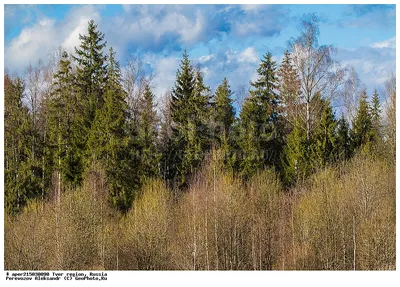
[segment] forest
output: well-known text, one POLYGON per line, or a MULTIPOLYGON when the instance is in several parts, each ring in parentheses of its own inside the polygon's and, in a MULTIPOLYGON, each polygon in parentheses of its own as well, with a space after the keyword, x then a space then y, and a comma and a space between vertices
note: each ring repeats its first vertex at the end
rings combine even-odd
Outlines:
POLYGON ((4 263, 7 270, 396 270, 395 112, 396 80, 394 73, 386 82, 385 88, 368 95, 360 83, 355 69, 342 66, 334 57, 334 45, 318 45, 318 20, 312 16, 302 22, 302 29, 298 37, 289 40, 288 49, 279 64, 268 50, 260 60, 255 81, 250 82, 248 90, 233 91, 226 77, 214 91, 205 83, 201 67, 192 61, 185 49, 171 90, 160 97, 154 95, 153 75, 146 72, 140 58, 131 56, 126 67, 121 68, 112 47, 108 47, 104 35, 93 20, 89 21, 86 34, 79 36, 80 44, 72 55, 60 48, 47 63, 41 61, 35 66, 29 65, 24 78, 4 72, 4 263))

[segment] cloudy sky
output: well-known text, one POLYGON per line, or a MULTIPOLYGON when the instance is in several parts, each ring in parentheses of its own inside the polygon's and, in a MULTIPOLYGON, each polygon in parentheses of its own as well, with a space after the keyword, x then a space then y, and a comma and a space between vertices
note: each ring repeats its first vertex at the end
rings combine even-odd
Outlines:
POLYGON ((123 68, 130 54, 139 55, 149 71, 155 72, 154 90, 157 95, 162 94, 173 85, 176 71, 184 48, 188 51, 190 57, 196 65, 200 65, 205 75, 206 81, 214 90, 226 75, 230 82, 233 90, 255 78, 259 59, 269 50, 278 62, 287 48, 287 41, 300 35, 300 19, 307 13, 314 12, 320 17, 320 45, 333 44, 338 48, 335 58, 345 65, 353 65, 370 94, 374 88, 381 88, 388 76, 395 71, 395 48, 396 44, 395 19, 396 14, 395 5, 5 5, 4 11, 5 39, 5 67, 11 72, 22 74, 29 63, 36 64, 39 59, 46 60, 48 54, 60 45, 69 51, 79 44, 78 35, 86 32, 88 20, 93 19, 104 33, 108 46, 112 45, 123 68))

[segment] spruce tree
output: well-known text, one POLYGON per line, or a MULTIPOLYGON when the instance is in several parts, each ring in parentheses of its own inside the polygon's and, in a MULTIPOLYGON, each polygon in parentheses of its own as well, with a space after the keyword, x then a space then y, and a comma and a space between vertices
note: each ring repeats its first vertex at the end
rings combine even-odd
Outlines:
POLYGON ((194 69, 185 50, 183 54, 183 58, 181 62, 180 67, 177 72, 175 84, 172 90, 171 111, 171 116, 173 120, 176 127, 175 130, 180 128, 184 126, 188 121, 192 114, 192 107, 190 107, 190 99, 193 94, 195 86, 195 74, 194 69))
POLYGON ((228 80, 224 78, 223 82, 217 87, 214 98, 214 120, 217 124, 215 135, 219 143, 222 144, 227 142, 229 138, 229 134, 235 118, 235 109, 233 106, 233 101, 231 97, 232 94, 228 80))
POLYGON ((140 151, 140 171, 141 183, 148 179, 156 177, 159 173, 160 154, 159 153, 156 145, 158 120, 157 113, 155 109, 154 99, 154 95, 151 90, 149 85, 147 82, 144 92, 139 100, 139 117, 137 141, 138 141, 138 147, 140 151))
POLYGON ((372 96, 370 110, 372 125, 373 137, 374 135, 375 140, 378 140, 380 134, 381 126, 381 106, 379 96, 376 89, 375 88, 373 96, 372 94, 372 96))
POLYGON ((198 69, 195 73, 195 84, 190 98, 189 99, 189 105, 192 109, 192 112, 186 125, 184 128, 184 135, 186 144, 184 148, 183 158, 181 167, 179 168, 180 172, 180 185, 184 187, 187 183, 188 176, 192 175, 197 169, 203 161, 206 152, 210 149, 211 143, 211 139, 209 129, 210 111, 209 104, 210 96, 209 94, 210 88, 204 84, 202 73, 198 69))
POLYGON ((259 68, 257 70, 259 77, 255 82, 251 82, 250 97, 246 99, 240 115, 242 126, 242 131, 241 148, 243 151, 243 162, 241 164, 244 176, 249 176, 262 167, 277 165, 281 148, 281 139, 280 130, 278 126, 280 122, 278 107, 278 93, 277 95, 278 80, 276 76, 276 63, 272 59, 272 55, 268 52, 261 61, 259 68))
POLYGON ((189 100, 193 93, 195 85, 195 77, 193 68, 185 49, 181 63, 176 75, 176 81, 171 93, 170 109, 170 113, 172 121, 172 134, 168 144, 169 148, 166 152, 167 153, 164 157, 166 161, 165 165, 169 167, 166 169, 165 178, 172 186, 178 185, 179 186, 185 182, 185 176, 188 172, 181 167, 185 156, 185 150, 187 143, 187 131, 188 121, 192 113, 189 100))
POLYGON ((83 107, 82 111, 84 120, 84 125, 83 127, 88 134, 95 116, 96 110, 100 109, 104 103, 103 90, 105 86, 106 76, 107 72, 106 65, 107 56, 103 54, 103 50, 106 46, 106 42, 103 42, 104 38, 104 34, 98 30, 96 25, 92 19, 88 23, 87 35, 78 35, 81 42, 79 48, 74 47, 76 55, 74 58, 77 64, 77 86, 79 99, 83 107))
POLYGON ((4 102, 4 160, 4 197, 5 209, 9 214, 14 214, 20 211, 30 199, 37 197, 41 194, 41 180, 42 172, 39 161, 35 160, 34 155, 39 153, 39 145, 33 145, 33 139, 38 136, 35 132, 32 118, 27 107, 23 105, 23 97, 25 89, 25 85, 20 78, 12 79, 6 74, 4 80, 5 101, 4 102), (32 150, 33 147, 38 150, 32 150))
POLYGON ((286 51, 283 58, 282 63, 277 73, 279 80, 279 94, 281 103, 281 107, 282 115, 284 118, 286 131, 290 131, 293 127, 299 112, 299 105, 300 83, 298 75, 296 70, 292 64, 290 53, 286 51))
POLYGON ((172 90, 171 109, 171 117, 173 121, 173 125, 172 134, 169 145, 171 148, 167 157, 169 169, 166 177, 169 182, 180 187, 184 187, 187 183, 188 176, 198 168, 204 157, 205 151, 210 147, 210 138, 207 123, 209 116, 209 87, 205 86, 203 81, 203 77, 200 71, 195 71, 189 60, 187 53, 184 51, 183 58, 177 73, 175 85, 172 90))
POLYGON ((336 137, 337 137, 336 141, 337 145, 337 159, 344 160, 345 160, 349 159, 352 154, 352 145, 350 135, 350 131, 349 124, 343 114, 342 113, 342 117, 339 119, 337 129, 336 137))
POLYGON ((259 117, 261 113, 261 109, 257 99, 253 95, 249 98, 247 98, 243 105, 240 117, 240 125, 238 128, 238 135, 239 133, 238 143, 241 155, 239 163, 241 174, 244 178, 247 178, 254 174, 259 170, 263 168, 264 160, 264 150, 262 150, 260 128, 261 130, 259 117))
POLYGON ((360 96, 359 103, 355 117, 352 124, 351 135, 353 145, 353 149, 357 149, 365 145, 370 144, 373 136, 372 133, 372 120, 371 115, 369 109, 369 105, 367 101, 367 96, 365 91, 363 91, 360 96))
POLYGON ((287 139, 286 144, 284 147, 282 155, 283 179, 285 183, 291 185, 295 183, 300 180, 303 180, 310 174, 311 170, 309 146, 309 142, 307 138, 306 130, 299 120, 296 120, 293 128, 287 139))
POLYGON ((104 89, 104 103, 102 107, 96 110, 95 118, 90 131, 87 146, 87 156, 88 160, 86 168, 90 169, 92 165, 99 161, 105 169, 107 176, 110 199, 113 205, 121 210, 126 210, 130 206, 134 190, 138 189, 137 182, 137 173, 132 171, 133 166, 130 161, 128 145, 129 145, 129 139, 126 129, 127 107, 126 98, 126 94, 122 88, 121 81, 121 73, 119 64, 115 59, 115 54, 111 46, 107 63, 107 78, 106 85, 104 89))
POLYGON ((232 169, 234 165, 234 160, 231 155, 233 150, 233 137, 231 136, 231 132, 235 118, 235 109, 233 106, 233 101, 231 97, 232 94, 228 80, 224 78, 223 82, 219 85, 215 93, 213 107, 214 137, 215 135, 216 146, 221 150, 223 158, 223 165, 228 168, 232 169))
POLYGON ((71 62, 67 52, 63 52, 62 57, 58 65, 58 69, 53 78, 53 82, 51 94, 46 100, 47 111, 48 117, 47 121, 48 133, 48 141, 52 158, 54 169, 58 174, 58 187, 61 188, 61 182, 69 184, 76 185, 80 183, 82 179, 83 167, 83 153, 85 148, 83 140, 84 136, 82 132, 83 117, 77 112, 82 107, 77 100, 75 86, 75 76, 72 70, 71 62))
POLYGON ((315 131, 312 136, 312 159, 314 167, 325 167, 326 165, 334 162, 336 153, 336 132, 337 124, 334 113, 329 101, 325 100, 322 100, 322 111, 321 118, 318 123, 317 129, 315 131))

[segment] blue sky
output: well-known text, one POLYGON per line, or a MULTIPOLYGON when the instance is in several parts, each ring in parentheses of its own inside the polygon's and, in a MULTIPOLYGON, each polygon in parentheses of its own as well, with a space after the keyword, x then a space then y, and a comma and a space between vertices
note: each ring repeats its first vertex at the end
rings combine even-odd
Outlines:
POLYGON ((60 45, 69 51, 79 44, 78 35, 85 33, 88 21, 93 18, 105 34, 108 46, 112 45, 123 68, 130 54, 139 55, 148 68, 157 74, 153 84, 155 93, 159 96, 172 87, 183 49, 186 48, 192 61, 202 68, 207 83, 214 89, 226 76, 234 89, 256 78, 256 69, 263 54, 270 51, 278 62, 287 48, 287 41, 300 35, 300 19, 307 13, 316 13, 320 19, 320 45, 333 44, 338 48, 335 58, 345 65, 353 65, 370 94, 374 88, 380 88, 391 73, 395 71, 396 22, 394 5, 302 5, 295 5, 5 5, 4 13, 5 25, 5 67, 11 72, 22 74, 29 63, 36 64, 39 59, 46 60, 50 52, 55 50, 60 45))

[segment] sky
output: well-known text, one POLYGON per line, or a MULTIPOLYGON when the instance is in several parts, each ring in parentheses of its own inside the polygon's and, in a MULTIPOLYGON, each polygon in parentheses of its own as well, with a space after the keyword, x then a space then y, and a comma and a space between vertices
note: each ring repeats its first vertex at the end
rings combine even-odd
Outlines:
POLYGON ((10 72, 22 75, 29 64, 36 65, 39 59, 46 61, 50 53, 60 46, 70 52, 74 52, 74 47, 79 45, 79 34, 86 34, 88 21, 92 19, 97 23, 100 30, 104 32, 108 47, 112 46, 123 69, 129 57, 136 54, 143 61, 147 70, 154 73, 153 91, 158 96, 163 94, 173 86, 183 50, 187 49, 190 59, 203 70, 206 83, 214 90, 226 76, 231 85, 233 91, 257 78, 256 70, 263 55, 269 50, 279 64, 291 38, 300 36, 300 20, 308 13, 315 13, 320 19, 319 45, 333 45, 338 49, 334 57, 344 66, 354 66, 369 95, 376 88, 381 89, 386 79, 396 71, 396 5, 325 5, 300 4, 292 5, 127 5, 15 5, 9 4, 4 6, 4 66, 10 72))

